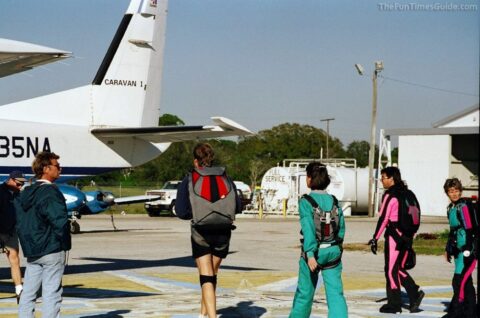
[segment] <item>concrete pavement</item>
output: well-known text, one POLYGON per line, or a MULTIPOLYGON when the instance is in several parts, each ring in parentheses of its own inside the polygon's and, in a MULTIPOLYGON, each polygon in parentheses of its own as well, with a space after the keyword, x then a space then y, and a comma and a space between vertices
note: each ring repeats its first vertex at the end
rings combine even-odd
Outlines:
MULTIPOLYGON (((74 236, 73 245, 64 281, 64 297, 62 317, 198 317, 200 288, 198 284, 198 274, 190 254, 189 222, 167 217, 152 218, 142 215, 116 216, 116 225, 119 231, 112 230, 108 215, 99 215, 81 219, 82 233, 74 236)), ((287 317, 296 287, 299 249, 299 224, 297 219, 268 218, 261 220, 247 217, 238 219, 231 243, 231 253, 222 265, 219 277, 218 312, 221 317, 287 317)), ((369 253, 346 251, 343 260, 345 293, 349 308, 349 317, 390 317, 377 311, 385 297, 382 254, 375 256, 369 253)), ((421 256, 417 260, 417 266, 411 273, 426 293, 420 313, 411 314, 404 310, 403 317, 440 317, 451 296, 450 283, 453 267, 438 256, 421 256)), ((9 277, 6 258, 2 257, 0 261, 0 317, 16 317, 16 305, 9 277)), ((377 220, 362 218, 348 218, 347 223, 347 233, 346 242, 366 242, 371 236, 377 220)), ((323 287, 320 281, 311 317, 326 317, 326 302, 323 287)), ((448 227, 447 223, 440 218, 424 219, 420 232, 435 232, 448 227)))

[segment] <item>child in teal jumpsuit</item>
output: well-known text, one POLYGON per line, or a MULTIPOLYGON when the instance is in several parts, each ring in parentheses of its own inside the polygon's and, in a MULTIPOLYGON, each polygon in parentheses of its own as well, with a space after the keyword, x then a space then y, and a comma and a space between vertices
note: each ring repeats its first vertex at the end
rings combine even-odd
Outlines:
MULTIPOLYGON (((339 219, 338 234, 334 240, 318 242, 313 214, 313 208, 306 198, 302 198, 299 203, 300 222, 303 235, 303 241, 302 256, 299 261, 298 284, 289 318, 306 318, 310 317, 311 310, 319 273, 321 271, 326 294, 329 318, 342 318, 348 316, 346 300, 343 294, 343 285, 341 277, 342 269, 341 257, 342 251, 341 246, 345 232, 345 224, 341 208, 337 207, 339 219)), ((326 167, 318 162, 312 162, 307 167, 307 186, 312 190, 310 195, 323 211, 331 211, 335 199, 325 191, 330 182, 326 167)))

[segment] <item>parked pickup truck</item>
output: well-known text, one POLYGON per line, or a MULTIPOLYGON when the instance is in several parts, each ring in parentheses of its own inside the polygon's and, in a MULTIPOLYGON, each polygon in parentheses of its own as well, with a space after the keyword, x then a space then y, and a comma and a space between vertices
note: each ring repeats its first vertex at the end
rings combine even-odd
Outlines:
POLYGON ((145 195, 156 195, 160 196, 160 199, 154 201, 146 202, 144 206, 149 216, 159 216, 161 211, 169 211, 171 215, 176 215, 175 210, 175 202, 177 194, 177 189, 181 182, 182 181, 167 181, 161 189, 155 190, 147 190, 145 195))

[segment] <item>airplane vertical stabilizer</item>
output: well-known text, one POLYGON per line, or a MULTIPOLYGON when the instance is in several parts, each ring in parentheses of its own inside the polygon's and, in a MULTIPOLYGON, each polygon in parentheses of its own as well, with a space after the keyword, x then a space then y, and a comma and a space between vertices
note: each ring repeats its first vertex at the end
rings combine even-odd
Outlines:
POLYGON ((93 103, 92 126, 156 126, 158 122, 160 102, 161 82, 165 36, 167 1, 145 0, 133 0, 119 26, 116 34, 95 77, 92 90, 93 103))
POLYGON ((166 22, 167 0, 132 0, 125 14, 91 85, 84 86, 9 104, 0 107, 0 118, 7 120, 17 120, 28 117, 31 122, 55 124, 62 124, 91 127, 134 127, 157 126, 160 113, 160 97, 166 22))

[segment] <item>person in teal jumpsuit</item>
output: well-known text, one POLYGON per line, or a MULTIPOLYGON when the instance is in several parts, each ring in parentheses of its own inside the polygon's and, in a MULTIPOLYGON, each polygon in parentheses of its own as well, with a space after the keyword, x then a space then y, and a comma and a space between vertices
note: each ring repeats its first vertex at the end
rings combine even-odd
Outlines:
POLYGON ((310 317, 314 295, 318 279, 319 272, 321 272, 326 294, 328 309, 328 318, 342 318, 348 316, 346 301, 343 292, 341 255, 343 250, 341 246, 345 233, 345 226, 343 213, 336 200, 325 191, 330 182, 326 166, 317 162, 313 162, 307 165, 307 187, 311 189, 310 195, 322 211, 331 211, 334 204, 337 204, 338 222, 337 227, 338 233, 333 239, 330 235, 327 240, 317 240, 317 230, 314 220, 312 204, 304 196, 299 202, 299 210, 301 227, 303 235, 302 252, 299 262, 298 284, 289 318, 306 318, 310 317))
POLYGON ((452 278, 453 296, 448 309, 448 313, 442 317, 449 318, 470 318, 477 317, 475 289, 473 285, 472 274, 477 263, 478 256, 475 252, 475 243, 479 244, 476 236, 475 229, 477 223, 476 216, 470 209, 474 208, 468 204, 467 200, 461 197, 462 193, 462 183, 457 178, 447 179, 444 185, 444 189, 451 202, 447 209, 447 213, 449 221, 450 229, 449 239, 447 243, 445 256, 447 261, 450 262, 453 256, 455 266, 453 280, 452 278))

